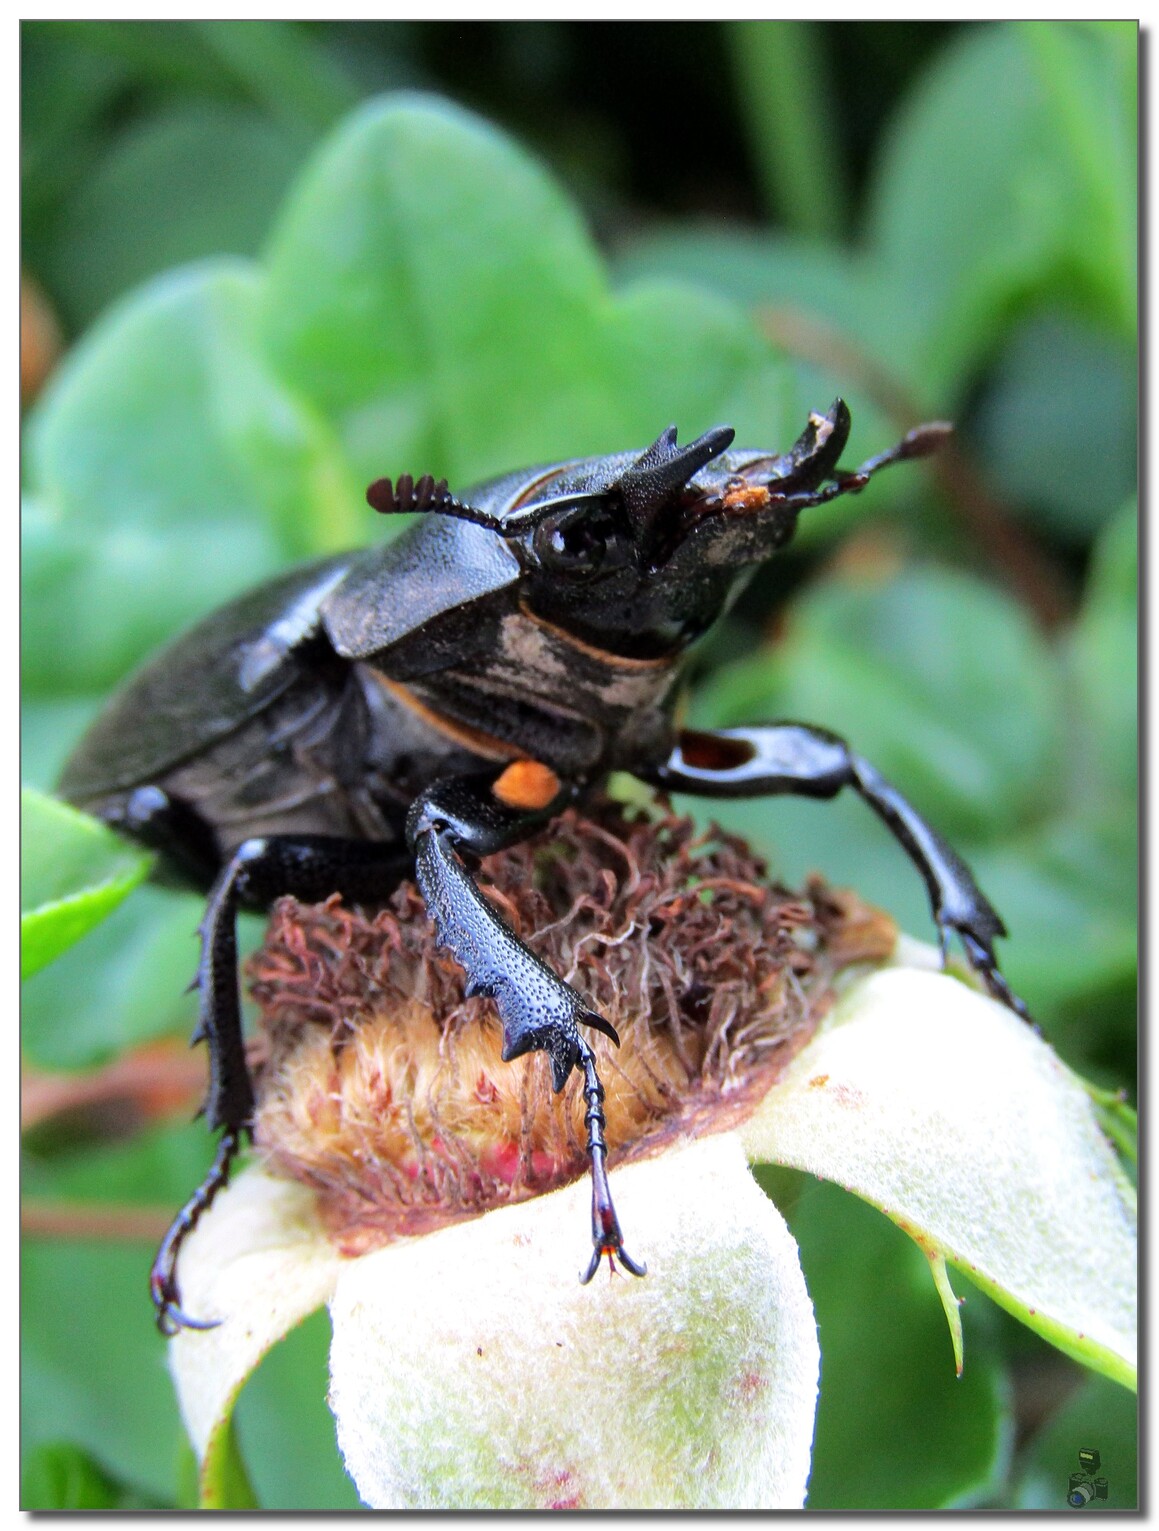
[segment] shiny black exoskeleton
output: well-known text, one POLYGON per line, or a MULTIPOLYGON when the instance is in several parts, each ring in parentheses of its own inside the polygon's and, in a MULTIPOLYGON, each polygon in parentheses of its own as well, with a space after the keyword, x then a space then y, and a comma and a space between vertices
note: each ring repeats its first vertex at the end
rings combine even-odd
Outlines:
POLYGON ((213 1168, 166 1235, 152 1272, 152 1292, 162 1330, 206 1325, 182 1311, 176 1274, 178 1247, 220 1187, 251 1123, 254 1100, 243 1048, 234 925, 239 906, 266 907, 281 894, 380 903, 402 877, 414 873, 442 941, 465 968, 469 992, 491 996, 503 1026, 503 1057, 546 1051, 557 1092, 575 1069, 582 1071, 593 1185, 593 1252, 585 1281, 605 1254, 639 1276, 644 1270, 625 1252, 607 1181, 601 1084, 583 1026, 615 1031, 515 936, 480 893, 468 864, 526 837, 620 769, 664 789, 727 797, 787 792, 825 798, 852 786, 892 830, 926 881, 943 944, 954 930, 991 993, 1024 1015, 998 970, 992 943, 1005 929, 962 861, 902 797, 836 735, 797 722, 708 733, 679 732, 672 718, 684 652, 717 619, 748 574, 792 537, 799 511, 862 487, 879 467, 936 449, 949 427, 928 424, 852 473, 838 468, 851 420, 840 399, 785 453, 731 449, 733 431, 721 426, 683 448, 671 427, 647 450, 517 472, 456 497, 428 478, 371 484, 367 499, 380 512, 419 511, 423 517, 387 546, 317 561, 234 601, 175 642, 125 686, 91 728, 62 775, 63 795, 161 854, 162 870, 209 893, 201 940, 199 1037, 209 1044, 208 1125, 223 1134, 213 1168))

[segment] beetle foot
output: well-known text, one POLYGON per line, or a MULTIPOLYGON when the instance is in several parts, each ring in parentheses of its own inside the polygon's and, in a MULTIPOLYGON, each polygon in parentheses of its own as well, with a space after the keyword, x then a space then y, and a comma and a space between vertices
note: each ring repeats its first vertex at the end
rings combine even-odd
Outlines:
POLYGON ((1010 1009, 1024 1021, 1031 1025, 1035 1024, 1024 1001, 1015 994, 1001 972, 989 937, 982 937, 964 927, 941 924, 938 929, 944 966, 949 958, 948 942, 951 929, 956 930, 965 950, 971 969, 981 978, 989 994, 1010 1009))
POLYGON ((592 1230, 593 1252, 586 1270, 580 1274, 581 1284, 588 1284, 594 1276, 603 1256, 608 1255, 609 1269, 614 1272, 616 1261, 633 1276, 642 1277, 648 1272, 646 1265, 634 1260, 624 1248, 622 1234, 610 1191, 606 1170, 605 1118, 603 1108, 604 1090, 597 1074, 594 1054, 589 1044, 579 1038, 578 1065, 584 1072, 584 1096, 587 1103, 585 1118, 588 1139, 587 1148, 591 1163, 592 1195, 592 1230))
POLYGON ((218 1327, 222 1320, 200 1320, 186 1313, 180 1304, 180 1296, 175 1269, 175 1251, 172 1259, 164 1261, 160 1251, 150 1275, 150 1293, 154 1306, 156 1323, 159 1330, 165 1337, 172 1338, 183 1329, 206 1330, 218 1327))
POLYGON ((232 1162, 241 1147, 242 1127, 224 1131, 212 1165, 204 1180, 174 1219, 159 1247, 151 1269, 149 1285, 158 1330, 170 1339, 182 1329, 205 1330, 215 1328, 222 1320, 201 1320, 190 1315, 182 1308, 177 1277, 177 1263, 182 1246, 229 1177, 232 1162))

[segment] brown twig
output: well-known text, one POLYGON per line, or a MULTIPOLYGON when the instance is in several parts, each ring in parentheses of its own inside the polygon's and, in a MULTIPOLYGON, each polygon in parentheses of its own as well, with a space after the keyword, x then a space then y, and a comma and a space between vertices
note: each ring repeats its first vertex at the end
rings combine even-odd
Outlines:
POLYGON ((24 1235, 41 1238, 69 1240, 158 1242, 172 1223, 172 1209, 109 1203, 29 1199, 21 1208, 21 1230, 24 1235))
POLYGON ((144 1120, 183 1114, 192 1115, 205 1089, 205 1059, 181 1041, 167 1039, 141 1046, 102 1068, 85 1073, 51 1073, 26 1067, 21 1074, 21 1131, 27 1131, 60 1114, 125 1107, 144 1120))
MULTIPOLYGON (((1017 524, 1007 507, 990 492, 968 455, 953 438, 928 461, 951 509, 999 577, 1048 631, 1072 613, 1073 602, 1061 569, 1049 553, 1017 524)), ((922 406, 890 371, 839 332, 799 310, 761 306, 756 313, 757 325, 769 340, 792 355, 851 378, 902 431, 908 429, 925 413, 922 406)))

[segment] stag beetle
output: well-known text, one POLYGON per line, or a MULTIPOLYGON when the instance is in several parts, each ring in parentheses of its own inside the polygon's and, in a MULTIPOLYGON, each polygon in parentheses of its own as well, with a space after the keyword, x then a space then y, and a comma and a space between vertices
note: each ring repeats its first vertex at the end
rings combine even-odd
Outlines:
POLYGON ((797 722, 708 733, 678 730, 673 714, 683 655, 721 614, 748 575, 793 536, 799 512, 863 487, 879 468, 935 450, 950 428, 925 424, 851 473, 837 466, 851 428, 848 407, 839 399, 784 453, 731 449, 734 431, 722 426, 681 447, 671 426, 648 449, 510 473, 457 497, 430 477, 376 480, 366 497, 380 513, 419 512, 421 517, 389 545, 317 561, 262 586, 203 621, 139 672, 96 720, 66 767, 59 788, 66 798, 159 853, 162 870, 209 893, 200 940, 198 1039, 209 1045, 208 1127, 222 1134, 212 1168, 166 1234, 151 1272, 151 1292, 162 1332, 210 1326, 182 1310, 176 1271, 179 1247, 222 1185, 251 1123, 254 1099, 243 1047, 235 936, 238 907, 268 907, 278 895, 381 902, 404 875, 415 875, 440 940, 466 970, 467 992, 492 997, 501 1020, 504 1059, 543 1049, 558 1093, 576 1068, 582 1075, 593 1194, 593 1254, 582 1280, 590 1280, 604 1254, 637 1276, 645 1271, 626 1251, 608 1185, 602 1088, 584 1026, 616 1038, 613 1027, 507 929, 472 877, 473 860, 524 839, 620 769, 662 789, 727 798, 787 792, 826 799, 851 786, 885 822, 925 879, 944 949, 953 930, 992 995, 1026 1016, 998 969, 992 942, 1006 930, 961 859, 890 784, 833 733, 797 722))

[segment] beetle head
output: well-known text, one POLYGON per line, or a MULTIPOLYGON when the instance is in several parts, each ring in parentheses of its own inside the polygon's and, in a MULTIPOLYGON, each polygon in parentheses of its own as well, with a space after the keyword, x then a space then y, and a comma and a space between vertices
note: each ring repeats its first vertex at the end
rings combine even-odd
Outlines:
POLYGON ((474 522, 496 532, 516 554, 522 569, 521 598, 534 613, 611 652, 629 656, 673 655, 714 623, 750 571, 791 539, 801 509, 863 486, 881 465, 932 450, 950 429, 940 424, 918 428, 894 448, 849 474, 836 466, 850 432, 850 412, 839 398, 825 415, 814 414, 789 452, 730 451, 734 430, 722 425, 682 447, 672 425, 643 454, 625 453, 512 477, 481 488, 476 506, 450 496, 444 483, 378 480, 367 497, 378 510, 426 510, 474 522))

